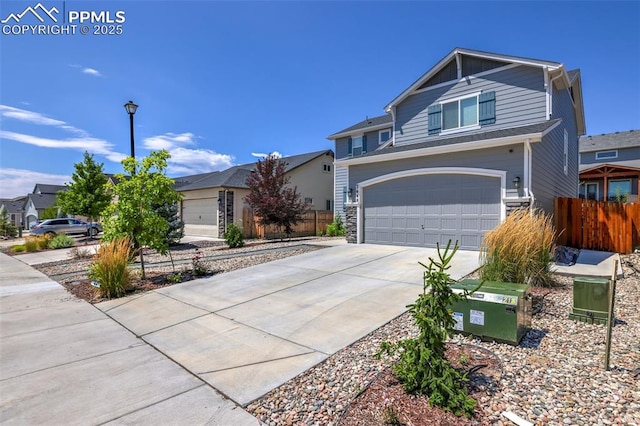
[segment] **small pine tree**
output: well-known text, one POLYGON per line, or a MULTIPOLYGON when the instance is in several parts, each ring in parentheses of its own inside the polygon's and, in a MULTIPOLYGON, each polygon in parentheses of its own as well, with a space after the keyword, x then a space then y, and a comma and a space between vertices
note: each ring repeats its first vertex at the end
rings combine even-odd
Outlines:
POLYGON ((17 229, 10 220, 9 215, 4 205, 0 206, 0 234, 6 238, 14 238, 17 233, 17 229))
POLYGON ((251 173, 246 182, 250 192, 245 198, 246 203, 251 207, 258 218, 259 223, 264 226, 275 225, 282 229, 289 236, 292 232, 292 227, 299 222, 307 211, 308 207, 301 199, 296 187, 292 188, 287 186, 290 180, 286 173, 286 167, 287 163, 272 155, 270 155, 256 163, 256 167, 251 173))
POLYGON ((177 203, 166 203, 159 206, 155 209, 158 214, 167 221, 169 227, 164 233, 165 237, 170 245, 174 245, 178 243, 180 239, 184 237, 184 223, 180 218, 178 213, 179 211, 177 203))

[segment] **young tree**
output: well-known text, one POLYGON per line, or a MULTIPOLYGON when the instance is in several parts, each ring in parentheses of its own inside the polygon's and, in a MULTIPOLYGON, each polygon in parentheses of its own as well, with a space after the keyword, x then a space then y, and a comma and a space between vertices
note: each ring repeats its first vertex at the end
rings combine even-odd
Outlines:
POLYGON ((155 209, 158 214, 166 220, 169 226, 164 235, 167 240, 169 245, 176 245, 183 236, 184 238, 184 223, 180 218, 178 214, 178 203, 167 203, 159 206, 155 206, 155 209))
POLYGON ((103 211, 111 202, 111 196, 106 189, 107 178, 104 174, 103 169, 103 164, 95 162, 92 155, 85 151, 83 161, 74 165, 75 171, 72 176, 72 182, 68 184, 68 190, 59 192, 57 196, 57 203, 62 211, 69 214, 85 216, 92 222, 100 216, 103 211))
POLYGON ((17 233, 17 228, 13 224, 10 219, 9 213, 7 211, 4 205, 0 206, 0 234, 7 238, 14 238, 17 233))
POLYGON ((286 175, 286 163, 273 155, 270 155, 256 163, 256 168, 251 173, 246 182, 251 192, 244 198, 256 215, 260 224, 264 226, 273 224, 284 230, 288 237, 292 232, 292 226, 299 222, 308 209, 307 205, 302 201, 296 187, 292 188, 287 186, 290 179, 286 175))
POLYGON ((169 228, 168 221, 157 212, 156 207, 161 205, 178 203, 180 196, 173 187, 174 181, 165 175, 168 160, 170 156, 166 150, 152 152, 139 163, 133 157, 127 157, 122 163, 125 170, 130 176, 117 175, 118 183, 112 187, 116 202, 108 206, 104 213, 105 217, 104 226, 104 240, 108 241, 121 237, 129 237, 139 252, 143 279, 145 278, 144 260, 142 247, 146 246, 156 250, 163 255, 167 253, 169 247, 169 243, 165 233, 169 228))

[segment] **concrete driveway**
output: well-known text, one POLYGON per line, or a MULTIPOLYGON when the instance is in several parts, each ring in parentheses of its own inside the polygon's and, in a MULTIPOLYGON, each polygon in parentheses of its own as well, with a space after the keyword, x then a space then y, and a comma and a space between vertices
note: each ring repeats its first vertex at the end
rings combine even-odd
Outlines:
MULTIPOLYGON (((406 304, 413 302, 421 290, 423 268, 417 263, 437 254, 434 249, 371 245, 341 245, 313 252, 121 299, 100 303, 96 307, 174 361, 240 405, 246 405, 379 327, 404 312, 406 304)), ((456 280, 478 268, 478 252, 458 251, 449 274, 456 280)))

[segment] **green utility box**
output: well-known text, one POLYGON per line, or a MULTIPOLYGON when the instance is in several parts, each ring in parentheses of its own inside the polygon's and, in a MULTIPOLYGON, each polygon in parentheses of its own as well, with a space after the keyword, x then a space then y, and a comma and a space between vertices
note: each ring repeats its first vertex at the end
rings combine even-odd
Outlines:
MULTIPOLYGON (((451 306, 452 314, 456 322, 455 329, 460 332, 477 336, 483 339, 498 341, 517 345, 531 324, 531 298, 529 294, 529 286, 525 284, 494 282, 487 281, 475 292, 469 295, 466 301, 460 301, 451 306)), ((482 281, 466 279, 451 286, 452 290, 459 294, 466 290, 471 293, 482 281)))
POLYGON ((608 297, 610 286, 609 280, 605 278, 587 277, 575 277, 573 285, 573 307, 572 312, 568 315, 570 319, 596 324, 606 324, 608 316, 608 297))

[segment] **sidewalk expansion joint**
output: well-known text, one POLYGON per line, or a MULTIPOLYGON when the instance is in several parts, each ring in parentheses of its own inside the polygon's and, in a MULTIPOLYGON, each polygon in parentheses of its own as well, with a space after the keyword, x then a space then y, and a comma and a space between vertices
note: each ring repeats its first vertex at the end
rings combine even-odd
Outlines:
POLYGON ((271 362, 289 359, 292 359, 298 357, 307 355, 312 354, 319 351, 310 351, 312 352, 307 352, 293 355, 276 358, 270 359, 269 360, 253 362, 231 367, 228 367, 214 370, 199 372, 196 374, 201 375, 208 374, 225 371, 232 370, 249 366, 259 365, 263 364, 267 364, 271 362))

